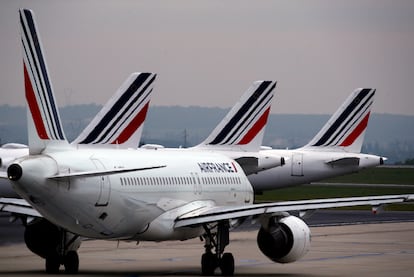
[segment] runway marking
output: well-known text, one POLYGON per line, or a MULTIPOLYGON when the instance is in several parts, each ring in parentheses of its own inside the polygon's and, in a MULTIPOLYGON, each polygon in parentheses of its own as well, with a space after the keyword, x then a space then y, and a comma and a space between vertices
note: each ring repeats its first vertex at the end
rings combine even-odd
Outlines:
POLYGON ((254 263, 259 262, 259 260, 253 259, 240 259, 239 262, 242 263, 254 263))
POLYGON ((405 254, 414 255, 414 250, 401 250, 403 251, 393 252, 389 252, 369 253, 365 253, 350 255, 339 256, 333 257, 326 257, 320 258, 306 259, 300 260, 303 262, 311 262, 335 260, 350 259, 356 258, 371 257, 379 256, 394 255, 400 255, 405 254))
POLYGON ((109 259, 110 261, 117 262, 136 262, 139 260, 135 259, 129 259, 126 258, 122 259, 109 259))
POLYGON ((160 259, 160 261, 171 262, 179 262, 185 260, 185 259, 177 257, 172 257, 174 258, 168 258, 160 259))
POLYGON ((326 257, 310 259, 304 259, 300 261, 307 262, 322 261, 335 260, 348 259, 364 257, 379 256, 385 255, 387 253, 364 253, 362 254, 346 255, 342 256, 330 257, 326 257))

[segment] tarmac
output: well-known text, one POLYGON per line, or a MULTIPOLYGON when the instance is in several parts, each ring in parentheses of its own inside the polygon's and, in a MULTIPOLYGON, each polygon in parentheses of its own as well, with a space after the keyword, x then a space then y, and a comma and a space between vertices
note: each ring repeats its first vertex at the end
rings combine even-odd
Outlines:
MULTIPOLYGON (((226 248, 226 252, 232 252, 235 258, 235 276, 377 276, 414 276, 414 222, 399 222, 389 223, 335 226, 323 227, 311 227, 312 235, 312 246, 307 255, 297 262, 289 264, 280 264, 274 263, 264 256, 257 247, 256 240, 257 230, 249 229, 237 232, 232 232, 230 245, 226 248)), ((203 244, 198 238, 186 241, 160 242, 142 242, 138 245, 134 242, 98 241, 84 241, 79 251, 80 263, 79 276, 201 276, 200 261, 203 250, 203 244)), ((0 245, 0 275, 11 276, 53 276, 44 273, 44 260, 30 252, 23 242, 0 245)), ((220 275, 220 271, 216 270, 216 275, 220 275)))

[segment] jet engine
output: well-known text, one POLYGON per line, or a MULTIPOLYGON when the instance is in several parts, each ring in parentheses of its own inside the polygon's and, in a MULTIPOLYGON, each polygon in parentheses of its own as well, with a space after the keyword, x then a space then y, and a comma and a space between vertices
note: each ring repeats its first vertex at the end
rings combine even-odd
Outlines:
POLYGON ((57 250, 61 240, 60 237, 60 233, 58 227, 46 220, 41 219, 26 226, 24 236, 25 242, 28 248, 34 253, 38 255, 43 258, 46 258, 52 255, 57 255, 57 250))
POLYGON ((296 261, 305 255, 309 251, 311 237, 310 230, 306 223, 299 218, 294 216, 288 216, 281 218, 275 217, 271 217, 267 223, 262 225, 258 233, 257 240, 258 245, 261 252, 274 262, 283 263, 288 263, 296 261))
POLYGON ((55 225, 44 219, 40 219, 31 223, 26 226, 24 236, 25 242, 28 248, 34 253, 38 255, 43 258, 47 258, 53 256, 59 255, 60 250, 62 246, 62 242, 68 243, 69 241, 73 240, 73 241, 65 251, 73 250, 77 250, 80 245, 80 239, 76 238, 74 239, 74 235, 63 231, 55 225), (64 238, 61 236, 67 236, 64 238))
POLYGON ((24 236, 25 242, 28 248, 34 253, 45 259, 46 259, 46 272, 55 274, 59 272, 60 265, 63 264, 65 268, 65 272, 69 274, 75 274, 78 272, 79 264, 79 259, 76 251, 80 246, 81 242, 81 238, 62 229, 43 218, 34 221, 26 226, 24 236))

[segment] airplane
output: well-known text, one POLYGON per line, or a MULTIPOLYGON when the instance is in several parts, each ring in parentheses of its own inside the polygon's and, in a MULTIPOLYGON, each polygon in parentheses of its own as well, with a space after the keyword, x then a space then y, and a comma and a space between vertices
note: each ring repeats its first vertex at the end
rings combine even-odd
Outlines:
MULTIPOLYGON (((210 149, 220 151, 237 160, 247 174, 278 166, 282 166, 285 158, 274 155, 270 157, 257 154, 263 139, 264 131, 270 109, 271 101, 274 95, 273 91, 276 85, 275 81, 255 81, 243 95, 217 127, 210 137, 219 135, 223 137, 231 135, 236 139, 218 145, 219 149, 210 149)), ((145 79, 150 73, 133 73, 124 83, 77 138, 70 143, 80 147, 105 147, 126 148, 135 148, 139 144, 145 119, 149 104, 149 95, 152 91, 152 87, 142 90, 137 89, 144 86, 143 80, 147 82, 151 79, 151 84, 155 76, 145 79), (125 134, 129 135, 127 140, 125 134), (141 87, 139 80, 143 84, 141 87)), ((12 189, 7 181, 0 180, 0 196, 7 197, 20 197, 12 189)), ((5 154, 9 156, 8 161, 27 155, 29 151, 27 147, 22 151, 5 154)), ((146 145, 140 147, 144 149, 158 149, 164 147, 157 145, 146 145)), ((0 157, 4 155, 0 150, 0 157)))
MULTIPOLYGON (((156 76, 149 73, 133 73, 124 82, 112 97, 82 132, 72 143, 78 147, 105 147, 126 148, 135 148, 139 145, 146 115, 149 107, 150 95, 153 89, 153 82, 156 76)), ((226 132, 235 136, 243 136, 235 143, 222 143, 221 146, 230 146, 226 148, 221 148, 220 151, 228 150, 228 155, 235 158, 242 166, 244 171, 251 173, 277 166, 283 165, 283 157, 272 156, 272 158, 258 155, 258 151, 263 138, 264 128, 268 117, 276 83, 272 81, 256 81, 247 90, 221 123, 227 125, 226 132), (231 119, 231 128, 227 121, 231 119)), ((0 196, 19 198, 18 194, 12 189, 7 180, 0 180, 0 196)), ((22 151, 5 154, 9 156, 8 162, 27 154, 29 150, 27 147, 22 151)), ((145 149, 157 149, 162 146, 148 145, 141 146, 145 149)), ((221 136, 225 135, 224 131, 221 131, 221 136)), ((0 152, 0 158, 4 153, 0 152)))
MULTIPOLYGON (((375 155, 361 153, 362 146, 376 90, 368 88, 360 88, 353 91, 311 141, 306 145, 297 149, 274 149, 262 146, 264 128, 270 108, 270 103, 258 111, 262 113, 256 114, 245 108, 254 98, 256 103, 265 102, 251 93, 251 87, 204 141, 193 147, 187 148, 188 151, 206 151, 219 152, 238 161, 243 168, 256 194, 260 194, 264 191, 313 182, 336 176, 353 173, 366 168, 378 166, 384 163, 385 158, 375 155), (241 143, 245 137, 236 132, 247 134, 247 129, 250 133, 251 141, 245 145, 241 143), (250 128, 246 127, 246 122, 250 124, 250 128)), ((156 150, 175 150, 157 146, 156 150)))
POLYGON ((77 273, 79 269, 79 258, 76 251, 80 244, 80 236, 94 239, 139 241, 144 240, 153 241, 182 240, 203 236, 205 251, 201 260, 202 275, 212 275, 218 267, 224 275, 234 275, 234 256, 224 250, 229 243, 229 231, 245 220, 257 220, 262 224, 258 233, 258 248, 274 262, 287 263, 296 261, 309 251, 311 237, 309 228, 300 218, 290 215, 289 211, 299 211, 323 208, 363 205, 380 205, 414 200, 414 195, 395 195, 329 199, 319 199, 260 204, 253 204, 253 189, 242 168, 236 161, 217 152, 201 151, 150 151, 139 149, 85 148, 70 144, 65 138, 43 56, 41 43, 32 11, 24 9, 19 11, 24 52, 24 69, 28 124, 29 155, 16 160, 7 168, 7 177, 24 200, 0 199, 0 210, 21 213, 29 213, 38 218, 27 225, 25 239, 29 249, 46 259, 46 272, 57 273, 62 263, 67 273, 77 273))
POLYGON ((285 161, 283 156, 271 155, 273 156, 264 155, 259 152, 263 139, 265 129, 270 111, 276 85, 276 81, 263 80, 259 81, 255 81, 245 92, 238 101, 226 115, 207 138, 208 143, 202 143, 197 147, 183 148, 166 148, 160 145, 155 145, 149 144, 141 146, 142 149, 162 151, 195 151, 218 152, 231 158, 237 161, 247 175, 259 172, 270 168, 283 166, 285 161))
POLYGON ((266 156, 276 155, 285 157, 285 166, 277 168, 273 168, 254 174, 248 176, 249 180, 253 185, 256 193, 279 188, 313 182, 336 176, 353 173, 366 168, 378 166, 384 163, 385 158, 375 155, 361 153, 362 146, 376 90, 368 88, 360 88, 353 91, 317 134, 304 146, 300 148, 291 150, 273 149, 264 149, 259 152, 266 156))
MULTIPOLYGON (((74 139, 71 143, 80 147, 109 147, 120 149, 137 148, 140 142, 143 128, 148 109, 155 78, 156 74, 135 72, 130 75, 122 84, 108 102, 103 106, 99 112, 85 128, 78 137, 74 139)), ((1 166, 0 171, 5 174, 7 167, 16 159, 25 156, 29 154, 29 149, 27 145, 15 143, 7 143, 0 148, 0 162, 1 166)), ((11 187, 8 180, 0 179, 0 197, 20 197, 11 187)))

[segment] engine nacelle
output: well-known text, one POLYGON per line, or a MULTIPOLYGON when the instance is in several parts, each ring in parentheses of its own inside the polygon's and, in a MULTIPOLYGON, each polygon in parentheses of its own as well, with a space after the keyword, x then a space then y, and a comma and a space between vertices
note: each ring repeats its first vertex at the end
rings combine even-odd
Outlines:
POLYGON ((262 226, 258 233, 257 242, 261 252, 274 262, 283 263, 288 263, 296 261, 305 255, 308 251, 310 247, 311 234, 309 228, 306 223, 299 218, 294 216, 288 216, 280 219, 270 218, 267 226, 262 226))
MULTIPOLYGON (((73 239, 74 235, 70 233, 62 231, 57 226, 42 218, 26 226, 24 236, 25 242, 29 250, 43 258, 46 258, 58 255, 59 254, 59 250, 62 246, 62 238, 61 236, 65 235, 66 237, 65 241, 67 242, 73 239)), ((79 247, 81 242, 80 238, 76 238, 66 250, 66 251, 73 250, 77 250, 79 247)))

